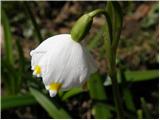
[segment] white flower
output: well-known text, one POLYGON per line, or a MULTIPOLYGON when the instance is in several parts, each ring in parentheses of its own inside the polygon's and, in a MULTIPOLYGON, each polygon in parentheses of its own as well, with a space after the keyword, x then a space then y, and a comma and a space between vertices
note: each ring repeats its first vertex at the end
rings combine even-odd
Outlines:
POLYGON ((56 35, 47 39, 41 43, 38 47, 30 52, 31 57, 31 64, 33 72, 33 76, 34 75, 38 77, 42 77, 43 81, 44 84, 47 90, 49 90, 50 96, 53 97, 55 96, 58 90, 67 90, 73 87, 78 86, 79 86, 85 82, 88 78, 90 74, 96 71, 95 63, 94 63, 93 59, 86 49, 82 47, 82 45, 72 39, 70 34, 62 34, 60 35, 56 35))

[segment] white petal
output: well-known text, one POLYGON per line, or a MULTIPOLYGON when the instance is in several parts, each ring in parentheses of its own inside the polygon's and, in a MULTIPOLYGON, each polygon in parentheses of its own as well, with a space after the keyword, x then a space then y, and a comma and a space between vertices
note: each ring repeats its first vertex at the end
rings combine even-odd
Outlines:
POLYGON ((97 70, 97 66, 93 58, 87 49, 83 48, 83 49, 85 53, 85 57, 88 63, 89 67, 89 72, 92 73, 96 72, 97 70))
POLYGON ((52 97, 56 96, 57 92, 58 91, 53 90, 49 90, 50 97, 52 97))
POLYGON ((43 70, 42 74, 43 80, 45 85, 48 85, 53 82, 58 82, 62 83, 63 81, 64 80, 60 79, 63 74, 64 71, 65 73, 65 70, 64 69, 69 59, 72 46, 74 41, 71 41, 69 36, 68 39, 66 36, 66 39, 62 40, 58 40, 59 42, 58 44, 54 44, 51 46, 55 49, 54 50, 47 52, 47 54, 43 56, 44 60, 41 60, 40 65, 42 68, 42 72, 43 70))
POLYGON ((47 89, 45 90, 49 90, 49 85, 48 85, 44 87, 47 89))
POLYGON ((31 66, 31 70, 34 70, 35 68, 35 66, 31 66))
POLYGON ((38 74, 35 76, 40 77, 41 77, 41 74, 38 74))
POLYGON ((84 53, 82 48, 80 44, 77 43, 73 46, 69 61, 68 62, 68 63, 65 68, 66 69, 64 70, 68 72, 65 72, 64 71, 62 79, 65 79, 64 84, 62 87, 64 90, 67 89, 77 86, 80 86, 86 79, 88 75, 88 67, 87 62, 84 57, 84 53))
POLYGON ((68 34, 60 34, 62 35, 57 35, 49 38, 45 40, 35 49, 30 52, 31 58, 32 56, 31 60, 31 64, 32 68, 36 67, 34 66, 37 65, 43 56, 45 54, 49 51, 55 50, 54 49, 53 45, 57 46, 57 44, 61 44, 63 38, 64 39, 68 37, 69 39, 70 35, 68 34))
POLYGON ((62 43, 64 39, 65 40, 66 38, 66 40, 71 37, 70 36, 69 34, 59 34, 61 35, 57 35, 50 37, 42 42, 36 49, 33 50, 35 51, 31 51, 30 55, 31 53, 31 57, 35 52, 46 52, 51 50, 55 50, 54 49, 53 45, 58 44, 58 45, 62 43))
POLYGON ((46 52, 38 51, 40 52, 35 51, 34 54, 32 50, 31 53, 32 51, 31 55, 32 53, 31 64, 32 68, 30 69, 34 70, 35 66, 38 65, 39 61, 40 61, 46 52))
POLYGON ((34 76, 36 76, 36 72, 34 70, 33 75, 34 76))

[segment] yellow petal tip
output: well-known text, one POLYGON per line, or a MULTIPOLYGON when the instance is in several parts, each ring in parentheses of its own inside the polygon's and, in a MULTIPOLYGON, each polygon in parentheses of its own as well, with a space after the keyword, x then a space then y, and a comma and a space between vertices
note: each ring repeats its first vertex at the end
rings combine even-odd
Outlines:
POLYGON ((63 83, 51 83, 49 86, 49 90, 57 91, 61 88, 62 84, 63 83))

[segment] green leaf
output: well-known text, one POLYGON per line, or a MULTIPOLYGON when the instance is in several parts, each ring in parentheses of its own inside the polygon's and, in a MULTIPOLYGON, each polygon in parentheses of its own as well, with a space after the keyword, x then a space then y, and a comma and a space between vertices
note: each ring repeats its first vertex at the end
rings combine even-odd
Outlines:
POLYGON ((110 109, 109 110, 106 103, 105 103, 107 100, 107 98, 103 84, 103 82, 99 74, 98 73, 94 73, 96 74, 93 74, 88 82, 88 85, 89 93, 92 99, 95 103, 93 106, 93 108, 95 112, 95 118, 111 118, 111 114, 110 109))
POLYGON ((95 118, 98 119, 105 119, 113 117, 112 116, 112 115, 108 108, 108 105, 107 105, 103 103, 96 103, 95 107, 94 105, 95 113, 95 118))
POLYGON ((67 119, 71 118, 69 114, 61 107, 56 107, 55 103, 51 102, 51 100, 47 98, 47 97, 37 90, 33 88, 30 88, 30 91, 33 96, 34 96, 37 101, 48 113, 52 118, 63 119, 67 119))
POLYGON ((14 96, 2 96, 1 99, 2 97, 1 102, 1 108, 2 110, 9 109, 15 107, 19 107, 27 105, 29 105, 37 103, 33 96, 32 96, 29 94, 22 96, 19 95, 18 97, 18 95, 14 96))
POLYGON ((129 88, 128 89, 128 84, 126 80, 126 78, 124 74, 124 70, 122 68, 120 71, 120 80, 121 78, 123 89, 122 87, 124 102, 125 104, 127 109, 133 112, 137 111, 136 110, 135 105, 133 99, 133 97, 129 88))
POLYGON ((21 45, 19 40, 16 40, 16 44, 19 56, 19 60, 22 73, 23 72, 24 72, 25 63, 25 59, 23 49, 21 45))
POLYGON ((111 70, 111 66, 113 63, 113 54, 112 47, 111 42, 112 44, 112 37, 113 39, 112 34, 112 29, 110 15, 109 17, 107 13, 105 16, 106 16, 106 21, 102 29, 103 29, 104 44, 104 46, 103 46, 105 49, 106 54, 109 62, 108 66, 109 70, 111 70))
POLYGON ((127 109, 133 112, 137 111, 136 110, 133 100, 133 97, 130 90, 126 87, 124 89, 123 87, 123 92, 125 104, 127 109))
MULTIPOLYGON (((159 78, 159 70, 146 70, 142 71, 140 70, 138 71, 125 71, 124 74, 127 82, 139 82, 149 80, 155 79, 159 78)), ((106 87, 107 86, 112 84, 111 81, 112 80, 108 80, 106 81, 105 82, 106 87)), ((120 77, 120 73, 118 71, 117 75, 118 73, 117 78, 118 76, 117 80, 118 78, 118 83, 121 83, 120 77)))
POLYGON ((83 92, 82 88, 80 87, 76 88, 73 88, 67 92, 65 93, 64 94, 61 98, 62 100, 66 100, 71 97, 78 94, 83 92))
POLYGON ((2 64, 3 62, 2 69, 3 67, 2 71, 3 75, 2 73, 3 80, 2 78, 4 84, 5 92, 4 90, 6 96, 7 95, 12 95, 16 94, 17 88, 20 86, 16 86, 17 84, 17 78, 16 80, 17 76, 17 72, 14 67, 9 64, 8 63, 6 60, 7 59, 2 59, 2 64))
POLYGON ((155 79, 159 77, 159 70, 145 70, 147 71, 143 70, 145 71, 127 71, 125 72, 126 80, 132 82, 145 81, 146 80, 155 79))
POLYGON ((87 47, 90 51, 91 50, 95 48, 99 45, 101 36, 102 36, 102 30, 101 29, 95 34, 97 35, 95 35, 87 41, 89 41, 88 45, 87 43, 87 47))
MULTIPOLYGON (((112 29, 113 37, 112 35, 113 40, 112 45, 113 50, 116 51, 119 41, 121 31, 122 27, 123 18, 122 15, 122 11, 120 6, 118 2, 116 1, 108 1, 107 4, 106 10, 108 13, 111 19, 112 29)), ((114 51, 113 53, 115 53, 114 51)))
POLYGON ((4 10, 4 9, 1 10, 2 14, 1 18, 4 32, 3 31, 4 35, 4 37, 5 41, 4 39, 5 44, 4 42, 5 46, 5 51, 6 59, 8 63, 8 64, 13 65, 14 61, 13 55, 13 51, 12 46, 13 48, 12 43, 12 38, 11 31, 8 19, 4 10))
POLYGON ((88 82, 88 87, 91 98, 97 100, 106 100, 107 98, 104 87, 103 82, 99 74, 97 73, 96 73, 92 75, 90 79, 91 80, 88 80, 87 84, 88 82))
POLYGON ((17 74, 18 74, 14 67, 14 63, 13 50, 13 41, 12 41, 13 39, 11 33, 11 29, 9 23, 9 21, 7 17, 4 9, 2 9, 2 18, 1 16, 4 31, 5 45, 5 53, 6 61, 5 63, 3 62, 7 68, 6 67, 7 72, 11 74, 8 74, 8 78, 10 79, 4 80, 4 82, 5 88, 7 92, 7 94, 12 94, 12 95, 17 93, 18 92, 19 84, 18 84, 20 79, 17 79, 17 74))
POLYGON ((137 112, 137 118, 139 119, 143 119, 143 113, 142 109, 138 109, 137 112))

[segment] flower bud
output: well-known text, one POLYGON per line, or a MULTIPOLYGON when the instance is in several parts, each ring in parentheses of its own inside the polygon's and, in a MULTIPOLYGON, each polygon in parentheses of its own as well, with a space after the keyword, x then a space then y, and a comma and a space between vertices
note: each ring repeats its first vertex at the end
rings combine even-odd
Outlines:
POLYGON ((92 24, 93 18, 94 17, 92 17, 88 14, 86 14, 84 15, 78 19, 74 26, 73 27, 71 31, 71 36, 73 40, 77 41, 81 41, 86 35, 89 31, 92 24))

